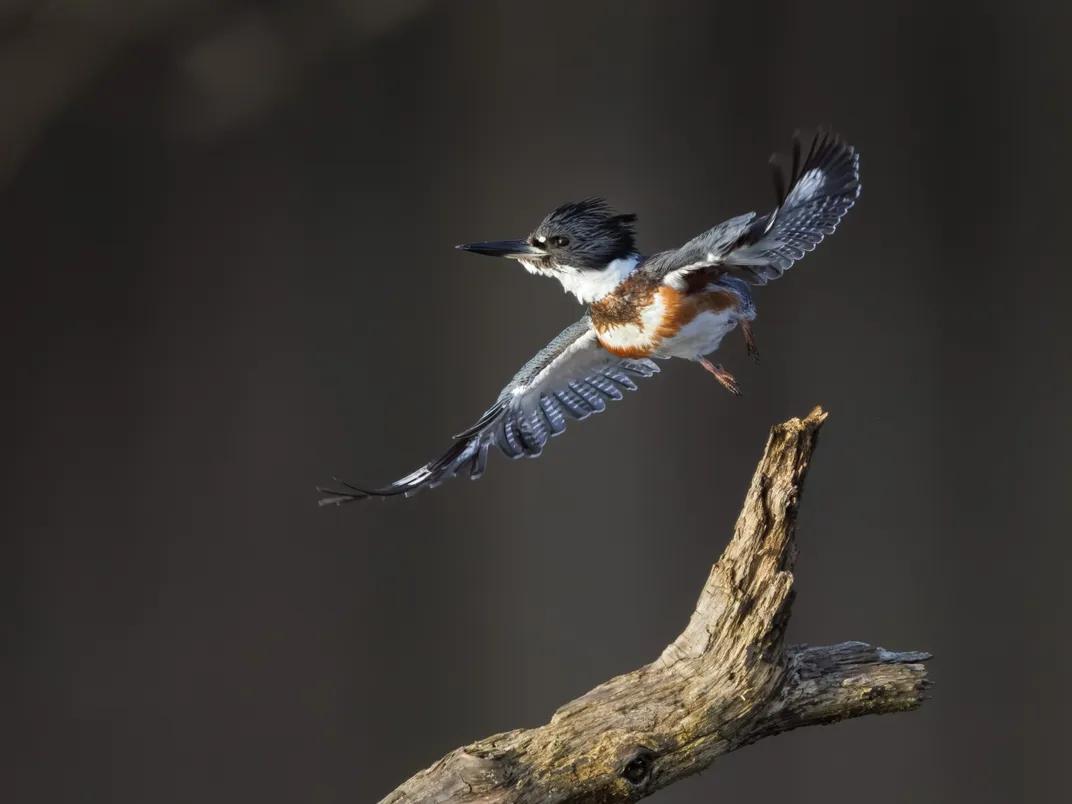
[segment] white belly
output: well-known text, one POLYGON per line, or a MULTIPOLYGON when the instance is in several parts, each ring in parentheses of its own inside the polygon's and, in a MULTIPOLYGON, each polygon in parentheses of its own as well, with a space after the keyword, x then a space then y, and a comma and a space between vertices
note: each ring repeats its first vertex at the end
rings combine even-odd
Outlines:
POLYGON ((723 337, 737 326, 738 314, 728 309, 719 312, 704 311, 686 325, 673 337, 663 340, 656 351, 659 356, 676 357, 690 359, 711 353, 718 348, 723 337))
POLYGON ((645 353, 651 350, 659 339, 650 332, 634 324, 625 324, 609 328, 600 334, 600 339, 604 346, 613 350, 620 350, 624 352, 635 350, 645 353))
POLYGON ((628 350, 637 349, 646 351, 655 347, 660 340, 657 331, 666 311, 662 298, 657 296, 652 303, 641 311, 640 322, 615 325, 601 332, 600 339, 607 347, 622 350, 628 350))

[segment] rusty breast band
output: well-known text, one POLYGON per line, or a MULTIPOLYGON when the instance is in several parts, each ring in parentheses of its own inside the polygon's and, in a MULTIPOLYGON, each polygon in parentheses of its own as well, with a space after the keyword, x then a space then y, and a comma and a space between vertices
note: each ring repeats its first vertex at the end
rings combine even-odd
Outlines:
POLYGON ((733 293, 722 290, 708 290, 702 285, 694 291, 688 287, 683 291, 646 277, 632 277, 624 282, 611 294, 592 304, 590 310, 593 325, 602 346, 619 357, 628 358, 646 357, 656 352, 661 342, 673 338, 685 326, 703 312, 719 312, 738 306, 738 300, 733 293))

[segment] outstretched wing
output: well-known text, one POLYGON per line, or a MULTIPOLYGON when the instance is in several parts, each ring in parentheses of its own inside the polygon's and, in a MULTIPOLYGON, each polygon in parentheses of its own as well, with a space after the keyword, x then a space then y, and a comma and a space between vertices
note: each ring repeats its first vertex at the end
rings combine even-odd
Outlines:
POLYGON ((645 269, 651 273, 671 279, 700 269, 711 268, 739 275, 751 284, 762 284, 781 275, 835 230, 842 217, 854 203, 860 192, 858 153, 835 135, 820 133, 813 139, 807 154, 802 161, 799 137, 794 138, 792 167, 786 177, 775 164, 775 182, 779 205, 772 213, 758 218, 754 212, 731 219, 698 236, 679 249, 654 255, 645 262, 645 269))
POLYGON ((625 390, 635 390, 634 377, 650 377, 660 369, 649 359, 625 359, 615 356, 600 345, 587 315, 561 333, 518 372, 476 424, 456 436, 451 448, 419 469, 386 487, 364 491, 344 482, 342 490, 319 488, 326 496, 319 505, 335 504, 372 497, 410 496, 425 487, 434 487, 463 471, 475 480, 484 472, 490 447, 495 446, 509 458, 538 457, 549 438, 564 431, 567 419, 581 419, 604 410, 607 401, 621 399, 625 390))

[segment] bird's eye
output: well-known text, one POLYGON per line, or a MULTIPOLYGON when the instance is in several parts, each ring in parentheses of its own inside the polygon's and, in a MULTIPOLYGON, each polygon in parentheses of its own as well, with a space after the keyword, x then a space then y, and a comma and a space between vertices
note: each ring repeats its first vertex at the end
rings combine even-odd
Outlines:
POLYGON ((547 242, 552 246, 558 248, 562 248, 569 245, 569 240, 567 237, 560 235, 549 237, 547 242))

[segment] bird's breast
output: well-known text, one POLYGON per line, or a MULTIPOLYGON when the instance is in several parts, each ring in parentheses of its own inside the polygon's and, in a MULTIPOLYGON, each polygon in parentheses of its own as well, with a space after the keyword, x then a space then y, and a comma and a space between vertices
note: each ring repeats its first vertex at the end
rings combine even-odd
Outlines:
POLYGON ((739 301, 733 293, 720 289, 704 289, 692 293, 652 282, 648 287, 627 287, 628 283, 590 307, 592 321, 602 347, 621 357, 678 356, 691 358, 712 351, 724 335, 736 325, 735 314, 739 307, 739 301))

